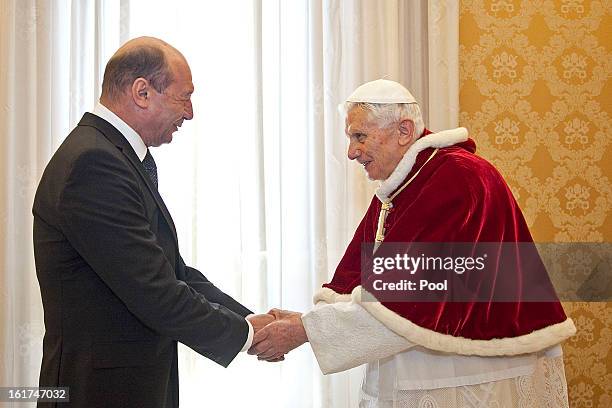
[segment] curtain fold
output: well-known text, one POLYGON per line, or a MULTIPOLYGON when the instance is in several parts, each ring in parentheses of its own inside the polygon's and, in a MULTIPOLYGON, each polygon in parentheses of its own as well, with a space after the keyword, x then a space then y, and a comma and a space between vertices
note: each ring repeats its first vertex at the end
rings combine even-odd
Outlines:
POLYGON ((430 0, 428 4, 428 41, 427 46, 429 59, 428 70, 429 77, 428 114, 429 126, 435 131, 458 127, 459 114, 459 71, 458 67, 459 47, 459 2, 449 2, 445 0, 430 0))
POLYGON ((110 32, 120 24, 109 24, 119 18, 111 13, 114 1, 67 1, 4 0, 0 6, 0 132, 3 141, 0 158, 0 384, 33 386, 38 383, 44 328, 41 300, 34 265, 32 241, 32 221, 31 208, 36 187, 46 164, 63 139, 80 118, 83 112, 91 109, 99 93, 100 80, 93 77, 102 73, 100 65, 118 45, 118 36, 110 32))
POLYGON ((33 195, 40 172, 53 147, 51 132, 51 105, 47 102, 52 96, 47 86, 51 75, 49 46, 54 37, 47 35, 52 23, 52 14, 50 8, 32 1, 7 1, 2 4, 1 23, 3 34, 0 38, 0 55, 2 63, 0 70, 0 132, 3 136, 3 146, 0 151, 2 167, 0 198, 0 257, 2 268, 0 279, 0 341, 2 352, 0 384, 31 384, 36 383, 41 354, 41 342, 43 330, 42 308, 33 266, 33 256, 31 240, 32 218, 30 212, 33 195))
POLYGON ((399 78, 411 91, 421 106, 426 127, 433 131, 438 131, 457 127, 459 115, 459 68, 458 64, 459 48, 459 2, 450 2, 443 0, 418 0, 400 3, 399 12, 400 20, 406 23, 400 25, 400 56, 402 68, 399 78))

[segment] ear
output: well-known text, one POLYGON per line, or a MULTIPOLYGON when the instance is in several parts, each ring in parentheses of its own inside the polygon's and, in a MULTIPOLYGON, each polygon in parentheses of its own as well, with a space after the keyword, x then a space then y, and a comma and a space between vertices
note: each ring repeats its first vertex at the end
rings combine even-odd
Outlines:
POLYGON ((149 107, 150 101, 150 86, 149 82, 145 79, 140 77, 135 80, 132 85, 131 90, 131 95, 133 100, 135 104, 141 108, 145 109, 149 107))
POLYGON ((404 120, 399 123, 399 129, 400 133, 398 141, 401 146, 404 146, 412 142, 414 138, 415 128, 414 121, 407 119, 404 120))

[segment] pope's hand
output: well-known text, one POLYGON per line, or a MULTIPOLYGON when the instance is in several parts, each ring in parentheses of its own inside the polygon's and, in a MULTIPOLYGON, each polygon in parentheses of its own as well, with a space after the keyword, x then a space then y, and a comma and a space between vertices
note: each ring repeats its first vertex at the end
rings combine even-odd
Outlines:
POLYGON ((274 361, 280 358, 288 352, 308 341, 306 333, 301 320, 301 313, 277 310, 276 308, 269 312, 277 318, 275 321, 269 324, 255 334, 252 345, 248 352, 250 354, 257 354, 259 360, 274 361))
POLYGON ((274 316, 276 320, 280 320, 286 318, 288 318, 295 314, 296 312, 274 308, 269 311, 268 310, 268 314, 274 316))

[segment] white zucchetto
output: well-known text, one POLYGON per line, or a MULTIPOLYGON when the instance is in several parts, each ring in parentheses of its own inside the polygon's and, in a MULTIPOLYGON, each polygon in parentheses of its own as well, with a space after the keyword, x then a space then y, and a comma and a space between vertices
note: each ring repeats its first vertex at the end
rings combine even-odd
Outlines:
POLYGON ((403 86, 397 82, 384 79, 379 79, 374 81, 368 82, 363 84, 357 88, 353 92, 346 100, 346 102, 360 102, 385 104, 394 103, 404 103, 411 104, 417 102, 413 95, 403 86))

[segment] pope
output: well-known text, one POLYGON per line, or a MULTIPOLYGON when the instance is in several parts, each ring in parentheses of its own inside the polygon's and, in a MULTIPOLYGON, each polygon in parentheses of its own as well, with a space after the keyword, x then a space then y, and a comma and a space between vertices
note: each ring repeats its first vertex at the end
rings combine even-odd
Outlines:
POLYGON ((362 272, 363 247, 380 254, 388 243, 467 243, 472 252, 481 242, 515 250, 521 245, 534 245, 519 206, 499 172, 489 163, 475 154, 476 145, 464 127, 432 133, 425 128, 419 106, 408 90, 397 82, 382 79, 362 84, 345 101, 348 158, 359 162, 371 180, 379 181, 378 189, 335 271, 333 278, 314 295, 315 307, 305 314, 279 310, 271 310, 278 319, 257 333, 249 352, 264 360, 273 360, 308 341, 323 373, 328 374, 367 364, 359 405, 368 407, 421 406, 455 407, 485 405, 533 407, 548 406, 568 406, 567 391, 560 343, 575 333, 575 325, 565 314, 541 263, 526 266, 520 258, 501 276, 500 256, 490 258, 486 273, 462 275, 463 282, 478 293, 472 298, 419 301, 407 295, 402 299, 390 299, 371 291, 371 281, 385 275, 367 275, 362 272), (545 296, 540 299, 526 299, 531 289, 530 282, 536 282, 545 296), (511 298, 500 301, 496 296, 509 287, 511 298))

